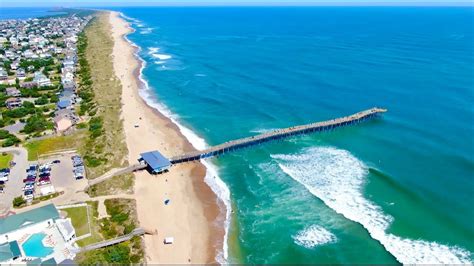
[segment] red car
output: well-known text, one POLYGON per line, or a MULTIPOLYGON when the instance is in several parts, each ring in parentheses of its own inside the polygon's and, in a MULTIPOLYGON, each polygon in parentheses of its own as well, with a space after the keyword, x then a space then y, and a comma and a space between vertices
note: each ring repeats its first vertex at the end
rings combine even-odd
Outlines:
POLYGON ((35 180, 35 178, 28 177, 28 178, 23 179, 23 183, 32 182, 36 181, 35 180))

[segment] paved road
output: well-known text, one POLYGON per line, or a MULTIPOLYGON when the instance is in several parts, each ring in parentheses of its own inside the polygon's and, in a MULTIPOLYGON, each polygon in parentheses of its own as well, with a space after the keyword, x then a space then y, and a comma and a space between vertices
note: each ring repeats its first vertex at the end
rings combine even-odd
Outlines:
POLYGON ((28 166, 27 154, 27 150, 21 147, 12 147, 8 148, 0 148, 0 153, 7 152, 12 153, 14 156, 13 161, 17 163, 11 170, 9 180, 6 184, 4 190, 4 194, 0 193, 0 214, 6 212, 12 205, 13 198, 22 195, 23 180, 26 176, 26 169, 28 166))

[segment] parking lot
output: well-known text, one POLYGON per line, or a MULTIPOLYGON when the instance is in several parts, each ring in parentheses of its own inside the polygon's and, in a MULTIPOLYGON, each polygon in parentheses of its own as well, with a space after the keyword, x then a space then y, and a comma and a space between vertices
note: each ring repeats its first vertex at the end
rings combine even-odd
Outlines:
POLYGON ((86 178, 75 179, 84 175, 81 172, 83 167, 79 166, 81 161, 80 159, 76 158, 74 163, 71 157, 76 155, 73 153, 58 155, 46 158, 43 158, 36 162, 28 162, 27 157, 26 150, 19 148, 14 148, 13 152, 14 156, 13 160, 17 164, 10 169, 9 179, 4 186, 4 193, 0 193, 0 214, 4 212, 12 207, 12 202, 15 197, 22 196, 26 199, 31 201, 35 197, 54 193, 55 192, 64 192, 64 194, 73 195, 87 186, 87 182, 86 178))

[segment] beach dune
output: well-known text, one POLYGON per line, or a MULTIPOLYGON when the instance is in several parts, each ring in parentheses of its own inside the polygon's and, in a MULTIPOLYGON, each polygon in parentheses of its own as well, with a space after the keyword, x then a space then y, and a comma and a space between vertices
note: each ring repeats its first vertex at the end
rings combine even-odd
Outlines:
MULTIPOLYGON (((135 178, 134 196, 136 200, 138 217, 140 226, 155 233, 144 237, 145 250, 147 263, 215 263, 216 254, 222 247, 224 232, 223 224, 217 221, 222 220, 218 200, 216 196, 204 181, 206 170, 202 163, 191 163, 172 167, 168 173, 157 175, 151 175, 145 171, 135 173, 135 178), (164 237, 174 237, 174 243, 168 245, 164 244, 164 237), (171 200, 168 205, 163 204, 165 200, 171 200)), ((114 70, 122 85, 122 115, 127 144, 129 152, 128 159, 132 163, 138 158, 140 153, 152 150, 158 150, 165 155, 170 156, 194 149, 184 137, 174 123, 156 110, 148 106, 144 100, 140 97, 139 92, 143 85, 139 78, 141 63, 135 55, 136 48, 123 37, 133 31, 127 22, 121 18, 119 13, 109 11, 108 15, 114 42, 113 55, 114 70)))

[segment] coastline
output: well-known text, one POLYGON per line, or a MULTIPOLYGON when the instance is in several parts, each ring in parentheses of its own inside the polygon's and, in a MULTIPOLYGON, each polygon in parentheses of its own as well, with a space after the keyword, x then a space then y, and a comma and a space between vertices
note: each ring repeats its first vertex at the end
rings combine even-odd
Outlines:
MULTIPOLYGON (((146 262, 151 263, 214 263, 227 256, 224 245, 226 236, 226 224, 229 211, 213 191, 205 180, 211 178, 205 165, 197 163, 175 166, 166 174, 153 176, 144 171, 135 173, 135 184, 134 191, 137 204, 138 217, 141 227, 158 233, 151 235, 146 235, 144 239, 145 244, 146 262), (162 241, 164 237, 175 237, 175 244, 165 246, 162 241), (166 198, 172 202, 168 206, 163 203, 166 198)), ((129 41, 125 36, 134 31, 118 12, 109 12, 109 17, 114 43, 113 58, 115 71, 122 84, 122 116, 129 153, 129 161, 133 161, 142 152, 157 149, 165 155, 169 156, 196 149, 193 145, 184 135, 179 125, 155 106, 151 106, 144 95, 147 84, 140 73, 146 63, 137 55, 140 48, 129 41), (140 124, 137 129, 134 124, 140 124)))

